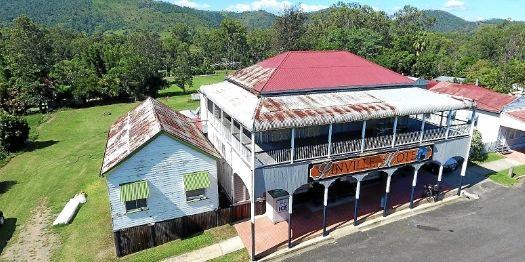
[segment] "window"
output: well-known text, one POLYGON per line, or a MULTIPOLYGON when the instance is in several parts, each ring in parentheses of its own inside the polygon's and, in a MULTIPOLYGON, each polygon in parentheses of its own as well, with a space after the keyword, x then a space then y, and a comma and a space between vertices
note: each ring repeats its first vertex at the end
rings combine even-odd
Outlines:
POLYGON ((139 181, 135 182, 127 183, 120 185, 120 198, 122 203, 124 203, 127 212, 132 212, 139 211, 147 209, 147 199, 149 196, 149 189, 147 181, 139 181))
POLYGON ((214 105, 212 101, 208 99, 207 100, 207 109, 209 113, 208 115, 211 115, 209 116, 213 115, 213 109, 214 105))
POLYGON ((147 207, 147 200, 145 199, 139 199, 135 200, 127 201, 125 203, 126 211, 128 212, 138 210, 145 210, 147 207))
POLYGON ((202 200, 207 198, 206 193, 206 188, 210 187, 210 182, 208 172, 203 171, 197 172, 184 175, 184 184, 186 192, 186 201, 197 201, 202 200))
POLYGON ((205 190, 203 187, 202 189, 198 189, 194 190, 186 191, 186 197, 187 201, 194 201, 206 199, 205 190))

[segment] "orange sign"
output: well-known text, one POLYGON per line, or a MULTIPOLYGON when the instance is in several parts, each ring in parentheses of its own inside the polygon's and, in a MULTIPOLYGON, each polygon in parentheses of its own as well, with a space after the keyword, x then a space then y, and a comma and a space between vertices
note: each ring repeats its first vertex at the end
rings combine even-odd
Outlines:
POLYGON ((392 167, 427 160, 432 157, 432 146, 426 146, 424 147, 416 148, 383 153, 355 158, 335 161, 331 161, 313 165, 310 169, 310 177, 317 179, 322 179, 340 176, 343 175, 356 173, 378 169, 392 167))

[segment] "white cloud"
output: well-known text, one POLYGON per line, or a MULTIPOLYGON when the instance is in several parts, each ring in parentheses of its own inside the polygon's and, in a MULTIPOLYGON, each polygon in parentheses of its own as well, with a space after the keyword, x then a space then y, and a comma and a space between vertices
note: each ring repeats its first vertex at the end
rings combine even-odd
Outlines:
POLYGON ((452 9, 465 9, 465 2, 460 0, 447 0, 445 3, 445 8, 452 9))
POLYGON ((164 0, 164 1, 180 6, 193 8, 200 9, 206 9, 210 8, 210 5, 206 4, 203 3, 203 4, 195 2, 194 0, 164 0))
POLYGON ((323 9, 328 8, 328 6, 322 5, 314 5, 316 4, 311 5, 302 3, 301 2, 300 7, 304 12, 308 12, 317 11, 323 9))
MULTIPOLYGON (((248 11, 265 10, 271 12, 277 13, 282 11, 287 8, 294 6, 293 2, 285 0, 256 0, 249 3, 240 3, 229 6, 226 10, 231 11, 241 12, 248 11)), ((298 5, 303 11, 308 12, 315 11, 326 8, 328 7, 324 5, 306 4, 302 3, 298 5)))

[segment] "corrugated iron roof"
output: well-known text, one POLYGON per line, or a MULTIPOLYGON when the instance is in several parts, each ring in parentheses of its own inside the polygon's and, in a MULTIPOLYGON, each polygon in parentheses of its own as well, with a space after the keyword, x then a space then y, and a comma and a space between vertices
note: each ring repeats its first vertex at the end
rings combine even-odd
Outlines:
POLYGON ((525 109, 521 109, 523 110, 517 110, 505 112, 505 114, 506 114, 520 121, 525 122, 525 109))
POLYGON ((271 94, 303 91, 343 89, 347 88, 364 87, 403 86, 413 85, 414 81, 402 75, 346 51, 290 51, 260 62, 255 65, 239 70, 227 77, 227 80, 240 85, 256 94, 271 94))
POLYGON ((257 131, 307 126, 323 125, 337 123, 343 123, 400 116, 470 108, 474 106, 474 102, 464 99, 459 99, 445 95, 433 93, 421 88, 408 88, 376 89, 360 91, 344 91, 325 93, 263 97, 256 111, 254 124, 257 131))
POLYGON ((154 99, 149 98, 120 118, 111 126, 109 133, 103 163, 101 170, 102 175, 130 156, 140 147, 148 142, 159 133, 163 131, 174 137, 199 149, 215 157, 219 157, 219 155, 198 128, 194 121, 168 107, 154 99))
POLYGON ((375 89, 357 91, 353 90, 343 90, 319 93, 293 94, 263 97, 259 97, 230 82, 224 82, 213 85, 203 86, 199 90, 209 99, 249 130, 266 131, 264 130, 320 125, 334 123, 344 123, 348 122, 407 115, 471 108, 475 105, 471 100, 453 97, 449 95, 435 93, 427 90, 415 87, 405 88, 375 89))
POLYGON ((463 97, 471 99, 475 101, 478 109, 490 112, 499 113, 504 109, 504 107, 513 102, 516 98, 515 96, 509 95, 499 93, 486 88, 470 84, 461 84, 445 82, 439 82, 428 89, 434 92, 446 94, 463 97))
POLYGON ((246 128, 251 131, 253 124, 255 111, 259 102, 259 98, 255 95, 235 84, 225 81, 220 83, 209 85, 201 86, 200 91, 202 93, 226 113, 234 118, 246 128))

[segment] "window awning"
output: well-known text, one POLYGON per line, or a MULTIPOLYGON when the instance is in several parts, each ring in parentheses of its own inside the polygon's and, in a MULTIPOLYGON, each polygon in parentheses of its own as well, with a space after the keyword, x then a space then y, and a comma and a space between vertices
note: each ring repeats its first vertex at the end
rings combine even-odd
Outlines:
POLYGON ((185 190, 188 191, 200 189, 207 188, 210 186, 209 175, 208 177, 208 172, 194 172, 196 173, 185 174, 184 177, 184 182, 185 190))
POLYGON ((122 202, 132 201, 134 200, 143 199, 147 199, 149 196, 149 188, 147 182, 148 181, 137 181, 139 182, 134 182, 126 184, 121 185, 120 188, 120 197, 122 202))

